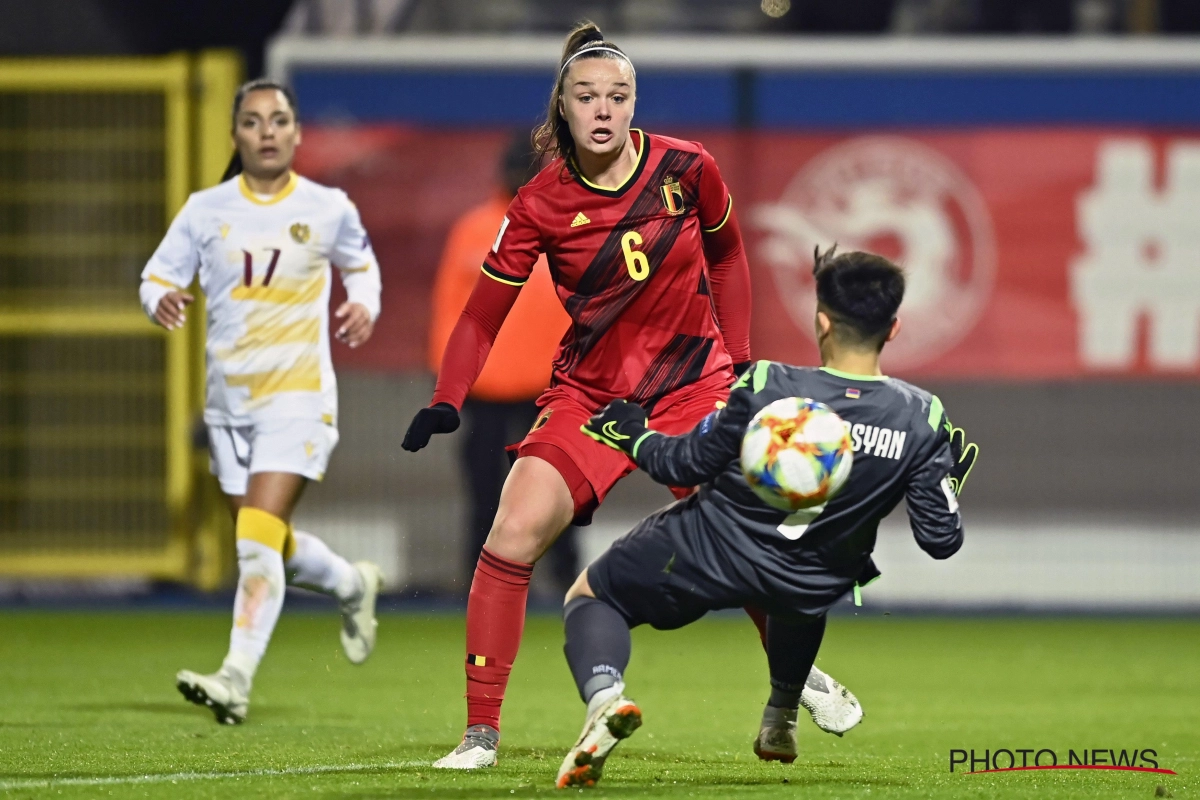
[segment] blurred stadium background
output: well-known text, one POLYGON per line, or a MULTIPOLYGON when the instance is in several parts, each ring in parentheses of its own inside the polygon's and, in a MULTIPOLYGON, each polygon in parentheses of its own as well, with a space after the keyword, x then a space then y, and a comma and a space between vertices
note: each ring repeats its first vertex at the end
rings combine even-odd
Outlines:
MULTIPOLYGON (((396 596, 453 599, 465 592, 466 503, 455 433, 413 456, 398 447, 412 413, 428 401, 433 381, 426 360, 433 277, 449 228, 462 213, 492 195, 497 160, 514 131, 530 129, 542 113, 565 29, 589 16, 626 49, 639 69, 637 125, 705 143, 719 161, 739 207, 754 279, 754 356, 812 364, 810 254, 815 243, 871 248, 902 260, 913 276, 903 339, 885 355, 885 369, 934 390, 983 450, 964 502, 969 539, 955 559, 935 564, 916 548, 899 513, 881 535, 877 560, 885 574, 864 599, 877 608, 1148 611, 1200 610, 1200 494, 1195 489, 1200 389, 1200 38, 1200 6, 1187 0, 500 0, 322 0, 170 3, 49 0, 36 4, 4 3, 0 69, 0 598, 16 604, 50 597, 149 596, 183 585, 205 593, 229 588, 233 536, 195 436, 202 390, 202 314, 192 313, 186 333, 167 336, 146 321, 137 304, 138 274, 188 192, 215 183, 229 157, 229 101, 242 78, 266 73, 295 84, 305 133, 297 170, 348 192, 360 209, 383 266, 385 309, 371 344, 356 352, 337 347, 342 439, 326 482, 308 491, 296 518, 347 556, 379 561, 396 596)), ((580 566, 669 495, 637 474, 617 489, 578 542, 580 566)), ((549 604, 561 588, 539 571, 533 591, 549 604)))

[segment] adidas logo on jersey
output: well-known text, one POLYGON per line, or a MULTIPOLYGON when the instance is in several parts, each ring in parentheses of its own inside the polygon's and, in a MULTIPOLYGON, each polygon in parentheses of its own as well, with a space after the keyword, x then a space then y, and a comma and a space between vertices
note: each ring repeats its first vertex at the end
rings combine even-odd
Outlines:
POLYGON ((588 224, 592 221, 581 212, 579 212, 570 225, 572 228, 588 224))

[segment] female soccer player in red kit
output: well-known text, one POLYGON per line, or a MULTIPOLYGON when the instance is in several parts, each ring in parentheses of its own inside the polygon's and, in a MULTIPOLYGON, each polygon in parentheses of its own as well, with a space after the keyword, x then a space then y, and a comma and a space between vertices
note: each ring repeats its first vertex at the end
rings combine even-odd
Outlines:
POLYGON ((495 337, 540 254, 546 254, 559 297, 573 322, 556 355, 551 388, 537 401, 543 412, 517 450, 517 459, 505 483, 497 516, 478 562, 467 609, 467 674, 468 730, 461 745, 434 766, 467 769, 495 764, 501 702, 522 635, 528 585, 534 564, 571 522, 584 525, 615 483, 635 468, 625 455, 580 434, 580 425, 612 399, 626 399, 647 408, 653 428, 670 434, 688 431, 727 397, 730 386, 749 360, 750 283, 748 266, 732 201, 714 159, 701 145, 630 129, 635 103, 635 70, 628 58, 590 23, 578 26, 567 39, 545 124, 534 133, 540 150, 558 157, 515 196, 482 268, 482 274, 447 345, 431 406, 417 412, 402 447, 413 452, 425 446, 432 434, 455 431, 464 398, 482 368, 495 337))

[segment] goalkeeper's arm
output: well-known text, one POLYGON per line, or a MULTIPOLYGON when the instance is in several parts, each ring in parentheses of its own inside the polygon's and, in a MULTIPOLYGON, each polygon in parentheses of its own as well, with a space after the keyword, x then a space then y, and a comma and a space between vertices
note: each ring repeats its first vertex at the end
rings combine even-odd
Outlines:
POLYGON ((952 462, 949 442, 943 439, 928 459, 912 473, 905 494, 906 504, 913 534, 919 546, 935 559, 948 558, 962 547, 964 533, 956 495, 951 487, 949 478, 952 462))
POLYGON ((656 482, 672 486, 695 486, 713 479, 739 456, 742 438, 749 420, 748 390, 733 390, 727 405, 704 418, 691 432, 678 436, 667 436, 648 428, 645 411, 639 406, 622 400, 615 400, 581 427, 583 433, 611 447, 624 451, 656 482))
POLYGON ((934 558, 944 559, 958 551, 962 546, 964 535, 958 500, 978 456, 979 448, 975 443, 967 443, 963 429, 953 427, 947 419, 945 425, 939 430, 936 444, 928 459, 913 472, 906 491, 906 503, 914 536, 919 545, 934 558))

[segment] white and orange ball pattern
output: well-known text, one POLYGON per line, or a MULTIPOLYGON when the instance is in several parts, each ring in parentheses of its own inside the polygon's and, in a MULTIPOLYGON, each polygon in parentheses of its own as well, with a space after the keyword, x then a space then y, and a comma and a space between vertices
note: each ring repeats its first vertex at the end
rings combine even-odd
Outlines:
POLYGON ((783 511, 794 512, 826 503, 843 487, 850 474, 853 458, 852 444, 847 423, 828 406, 812 399, 791 397, 776 400, 759 411, 752 420, 744 436, 741 449, 741 467, 748 484, 758 497, 771 506, 783 511))

